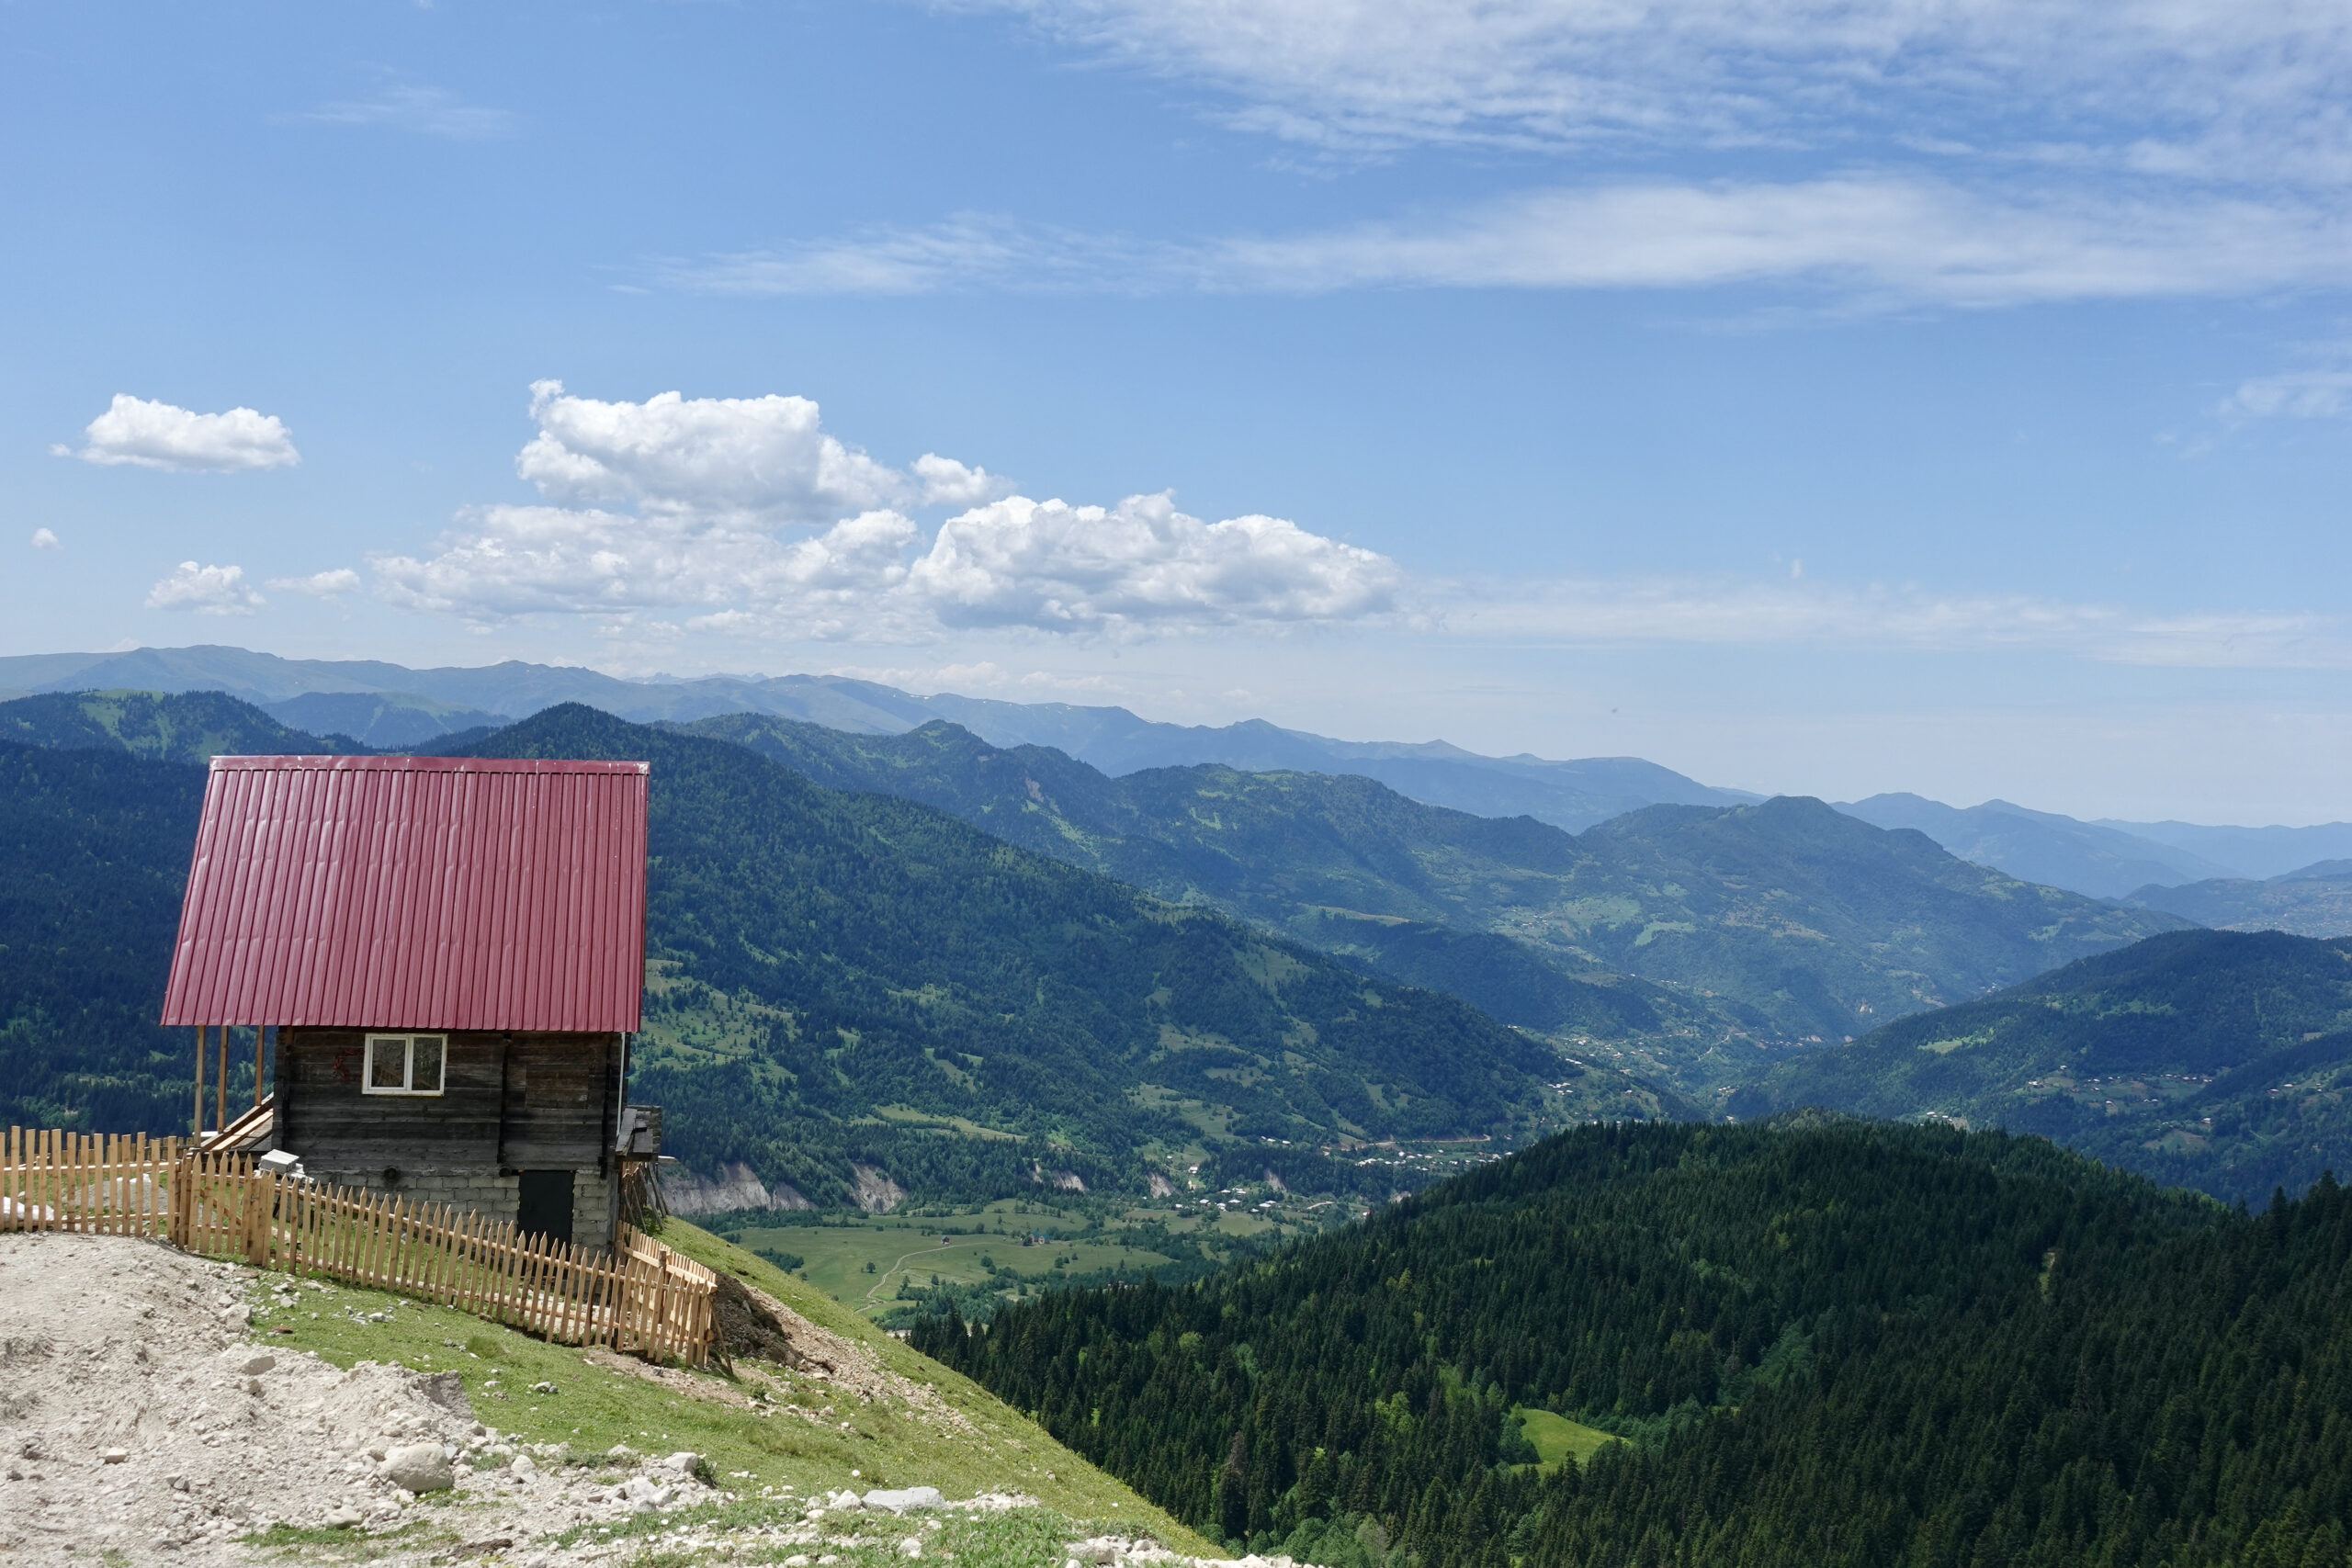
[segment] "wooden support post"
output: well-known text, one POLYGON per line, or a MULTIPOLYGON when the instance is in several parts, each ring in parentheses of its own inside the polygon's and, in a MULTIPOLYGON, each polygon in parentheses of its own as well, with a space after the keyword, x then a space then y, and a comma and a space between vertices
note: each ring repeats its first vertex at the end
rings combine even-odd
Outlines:
POLYGON ((191 1131, 191 1139, 201 1138, 203 1120, 206 1041, 206 1027, 200 1024, 196 1027, 196 1053, 194 1102, 191 1131))
POLYGON ((226 1111, 226 1081, 228 1071, 229 1026, 225 1022, 218 1026, 218 1080, 216 1084, 216 1128, 224 1131, 228 1124, 226 1111))
POLYGON ((264 1098, 264 1025, 254 1024, 255 1037, 254 1095, 254 1103, 256 1109, 261 1105, 264 1098))

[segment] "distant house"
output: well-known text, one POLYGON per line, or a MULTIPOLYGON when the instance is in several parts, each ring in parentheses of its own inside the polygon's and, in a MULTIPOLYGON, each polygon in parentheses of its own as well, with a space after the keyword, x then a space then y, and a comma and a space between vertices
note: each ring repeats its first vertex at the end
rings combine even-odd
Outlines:
POLYGON ((196 1131, 205 1122, 208 1032, 215 1053, 213 1145, 289 1151, 311 1178, 451 1204, 586 1247, 608 1246, 620 1210, 619 1155, 649 1156, 659 1116, 625 1103, 630 1040, 641 1022, 648 768, 643 762, 372 757, 216 757, 210 770, 161 1021, 197 1029, 196 1131), (253 1030, 256 1106, 228 1126, 225 1083, 231 1028, 253 1030), (260 1095, 264 1035, 276 1043, 270 1094, 260 1095))

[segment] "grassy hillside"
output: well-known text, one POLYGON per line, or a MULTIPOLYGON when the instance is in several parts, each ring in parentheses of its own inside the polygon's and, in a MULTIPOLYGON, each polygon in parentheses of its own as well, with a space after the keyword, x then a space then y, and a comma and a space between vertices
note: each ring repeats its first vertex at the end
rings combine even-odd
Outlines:
POLYGON ((854 735, 757 716, 729 716, 689 727, 761 752, 832 787, 882 791, 934 805, 1003 838, 1178 900, 1225 908, 1415 983, 1452 990, 1510 1022, 1561 1034, 1662 1042, 1688 1084, 1705 1086, 1753 1071, 1752 1044, 1838 1042, 1890 1017, 1967 998, 2178 923, 2176 916, 2123 910, 1955 859, 1917 832, 1881 830, 1809 799, 1781 798, 1749 807, 1650 807, 1575 836, 1528 818, 1495 819, 1419 804, 1368 778, 1204 767, 1151 770, 1114 779, 1047 748, 998 749, 944 723, 896 736, 854 735))
POLYGON ((62 749, 119 749, 150 761, 205 763, 214 755, 288 755, 365 750, 346 737, 324 738, 288 727, 248 704, 216 691, 168 694, 139 691, 91 691, 32 695, 0 704, 0 741, 62 749))
POLYGON ((1808 1103, 1888 1118, 1930 1116, 2043 1134, 2105 1161, 2227 1199, 2261 1204, 2278 1185, 2298 1192, 2328 1168, 2352 1171, 2352 938, 2321 941, 2272 933, 2200 931, 2168 934, 2078 963, 1988 998, 1896 1021, 1848 1046, 1786 1062, 1731 1103, 1743 1115, 1808 1103))
POLYGON ((1368 1540, 1424 1563, 1740 1563, 1764 1568, 1877 1568, 1884 1563, 2234 1564, 2339 1560, 2352 1485, 2352 1197, 2330 1182, 2256 1220, 2095 1165, 2035 1140, 1810 1116, 1779 1126, 1625 1125, 1580 1129, 1425 1193, 1359 1226, 1215 1275, 1193 1288, 1071 1292, 1005 1310, 984 1330, 933 1319, 914 1340, 1041 1419, 1055 1435, 1204 1532, 1264 1547, 1315 1542, 1318 1562, 1378 1562, 1368 1540), (1528 1406, 1620 1438, 1572 1463, 1529 1464, 1528 1406))
MULTIPOLYGON (((703 1455, 734 1504, 645 1521, 650 1535, 712 1517, 738 1526, 797 1516, 800 1499, 834 1489, 933 1484, 952 1499, 990 1491, 1025 1492, 1069 1522, 1154 1535, 1182 1551, 1204 1551, 1206 1543, 964 1377, 925 1358, 761 1258, 673 1220, 663 1241, 767 1292, 820 1328, 855 1345, 885 1371, 934 1395, 962 1424, 943 1423, 903 1399, 865 1399, 765 1362, 650 1380, 626 1359, 596 1358, 449 1309, 344 1285, 299 1292, 290 1310, 255 1292, 257 1328, 288 1330, 278 1342, 347 1367, 363 1359, 461 1374, 477 1416, 521 1443, 561 1443, 587 1464, 618 1443, 643 1454, 688 1450, 703 1455), (802 1414, 824 1404, 842 1419, 812 1421, 802 1414)), ((1040 1568, 1060 1558, 1027 1558, 1040 1568)))

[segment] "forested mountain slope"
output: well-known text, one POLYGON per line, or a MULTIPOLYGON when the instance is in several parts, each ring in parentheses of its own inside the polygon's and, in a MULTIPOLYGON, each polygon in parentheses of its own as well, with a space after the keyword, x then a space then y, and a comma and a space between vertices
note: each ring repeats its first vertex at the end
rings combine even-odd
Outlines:
POLYGON ((1786 1061, 1729 1103, 1744 1116, 1804 1104, 1888 1117, 1938 1117, 2046 1135, 2093 1156, 2162 1180, 2260 1205, 2278 1185, 2298 1192, 2328 1168, 2352 1171, 2352 939, 2319 941, 2270 932, 2190 931, 2168 934, 2080 962, 1987 998, 1895 1021, 1849 1045, 1786 1061))
POLYGON ((852 1163, 879 1166, 904 1186, 969 1191, 1026 1179, 1033 1161, 1071 1171, 1090 1184, 1142 1184, 1146 1165, 1227 1136, 1322 1140, 1523 1132, 1556 1111, 1544 1079, 1572 1076, 1550 1052, 1449 997, 1384 984, 1204 910, 1176 910, 1111 881, 1016 848, 910 801, 832 792, 735 746, 630 724, 569 705, 510 728, 479 747, 485 755, 642 758, 652 763, 649 941, 659 971, 639 1069, 642 1092, 666 1104, 676 1152, 705 1168, 736 1158, 816 1198, 840 1197, 852 1163))
MULTIPOLYGON (((1024 1190, 1033 1177, 1140 1186, 1148 1169, 1239 1140, 1527 1134, 1568 1114, 1588 1075, 1452 998, 1385 983, 1205 910, 1175 910, 1121 885, 1006 844, 933 810, 899 799, 834 793, 735 746, 630 725, 577 706, 551 709, 474 749, 485 755, 643 757, 653 763, 649 943, 653 973, 637 1089, 668 1106, 671 1149, 705 1170, 735 1160, 820 1202, 898 1188, 960 1196, 1024 1190)), ((0 750, 0 825, 11 875, 0 895, 0 978, 8 1012, 0 1044, 0 1092, 16 1121, 164 1130, 184 1121, 188 1068, 178 1041, 153 1028, 203 786, 201 768, 126 758, 110 749, 0 750)), ((1624 1078, 1594 1071, 1586 1111, 1624 1111, 1624 1078)))
POLYGON ((1566 1562, 1871 1568, 1885 1564, 2235 1564, 2340 1562, 2352 1500, 2352 1201, 2331 1181, 2256 1220, 2096 1166, 2034 1140, 1808 1117, 1782 1126, 1596 1125, 1442 1185, 1360 1225, 1184 1286, 1070 1292, 1002 1310, 984 1331, 942 1318, 916 1330, 916 1344, 1039 1416, 1057 1438, 1210 1534, 1312 1551, 1312 1562, 1460 1567, 1566 1562), (1624 1435, 1577 1466, 1526 1467, 1510 1411, 1546 1408, 1624 1435))
POLYGON ((1511 1022, 1550 1032, 1679 1038, 1687 1081, 1702 1084, 1752 1070, 1755 1054, 1722 1055, 1727 1037, 1781 1043, 1842 1040, 1892 1016, 1967 998, 2180 922, 2027 884, 1951 856, 1917 832, 1883 831, 1815 801, 1787 797, 1739 807, 1653 806, 1574 836, 1525 818, 1495 819, 1419 804, 1369 778, 1202 767, 1150 770, 1114 779, 1047 748, 998 749, 955 727, 935 723, 899 736, 858 735, 746 714, 700 721, 688 728, 756 750, 833 787, 874 789, 924 801, 1008 839, 1181 901, 1208 903, 1370 963, 1410 982, 1454 991, 1511 1022))
POLYGON ((201 768, 127 757, 113 750, 51 750, 0 741, 0 1123, 51 1127, 67 1122, 120 1131, 185 1129, 188 1108, 193 1037, 156 1026, 204 782, 201 768))
POLYGON ((287 727, 250 705, 215 691, 167 694, 139 691, 85 691, 34 695, 0 703, 0 739, 35 746, 69 749, 115 748, 146 760, 201 763, 219 754, 318 754, 365 750, 343 737, 325 738, 287 727))

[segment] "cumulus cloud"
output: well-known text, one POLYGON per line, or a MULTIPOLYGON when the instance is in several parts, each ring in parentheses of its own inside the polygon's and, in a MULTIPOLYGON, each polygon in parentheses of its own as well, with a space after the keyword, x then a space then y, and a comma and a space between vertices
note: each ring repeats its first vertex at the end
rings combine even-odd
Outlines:
POLYGON ((145 598, 146 608, 182 611, 218 615, 251 614, 265 603, 263 596, 244 584, 243 569, 235 565, 201 565, 194 560, 181 562, 173 573, 154 583, 145 598))
POLYGON ((356 591, 362 585, 357 571, 348 568, 337 568, 297 577, 269 579, 266 586, 274 591, 281 591, 310 597, 327 598, 356 591))
POLYGON ((551 380, 533 387, 532 412, 540 430, 516 459, 548 503, 469 507, 427 554, 378 556, 371 563, 379 591, 396 603, 482 623, 534 614, 594 615, 629 636, 660 634, 662 627, 631 616, 673 614, 691 630, 741 636, 923 640, 955 626, 1023 626, 1057 632, 1132 632, 1161 627, 1351 619, 1391 610, 1401 576, 1386 558, 1264 515, 1208 522, 1180 513, 1168 496, 1136 496, 1109 508, 1020 498, 987 469, 929 452, 899 470, 823 432, 818 405, 806 398, 687 399, 673 391, 636 403, 579 399, 551 380), (963 507, 927 539, 907 509, 930 505, 963 507))
POLYGON ((516 470, 554 502, 574 505, 628 502, 650 513, 773 524, 826 524, 849 512, 935 502, 964 503, 1004 491, 1002 479, 952 459, 927 453, 905 474, 821 432, 819 404, 803 397, 772 395, 752 399, 687 399, 672 390, 637 403, 604 401, 570 395, 559 380, 535 383, 531 411, 540 432, 518 455, 516 470))
POLYGON ((43 526, 35 528, 30 536, 30 547, 37 550, 62 550, 62 544, 57 535, 50 528, 43 526))
POLYGON ((272 468, 295 465, 300 458, 281 420, 242 406, 219 413, 199 413, 167 403, 117 393, 107 410, 85 426, 85 445, 79 452, 60 445, 51 453, 101 465, 130 465, 179 472, 222 472, 272 468))
POLYGON ((1129 497, 1112 509, 1014 497, 951 518, 909 572, 909 588, 950 626, 1026 626, 1090 630, 1176 623, 1223 625, 1355 618, 1393 610, 1401 573, 1385 557, 1307 532, 1286 520, 1254 514, 1211 524, 1181 513, 1165 495, 1129 497))

